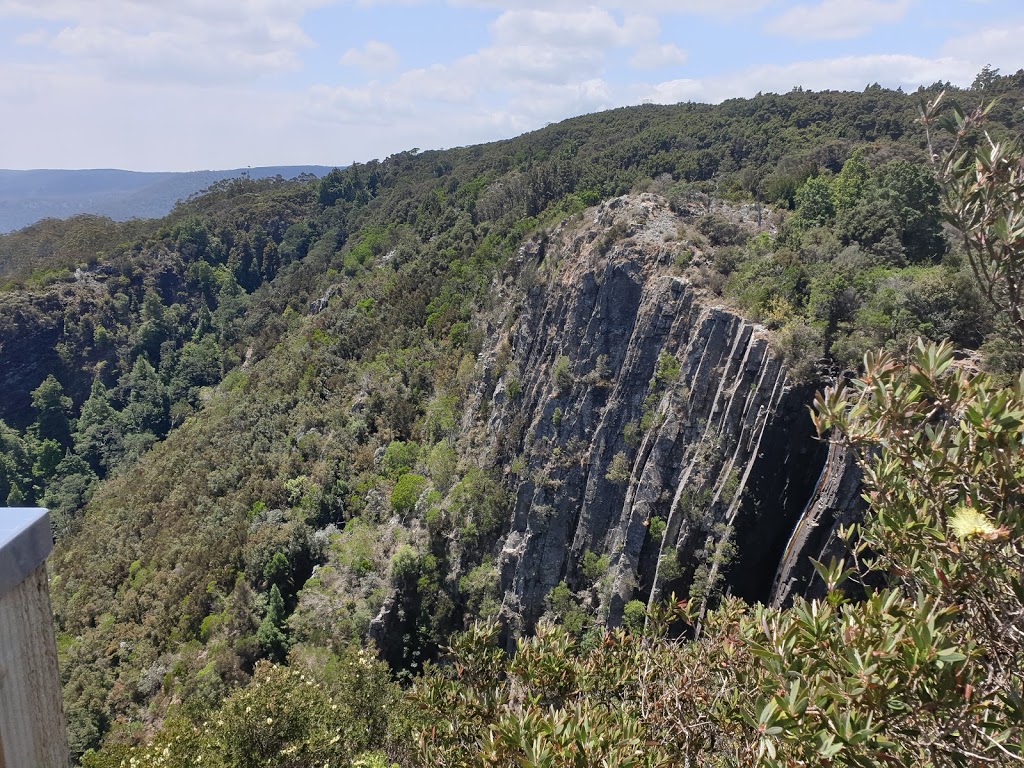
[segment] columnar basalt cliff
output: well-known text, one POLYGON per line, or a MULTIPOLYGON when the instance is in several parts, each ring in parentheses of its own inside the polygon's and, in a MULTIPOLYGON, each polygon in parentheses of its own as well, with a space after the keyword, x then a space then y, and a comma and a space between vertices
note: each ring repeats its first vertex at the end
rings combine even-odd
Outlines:
MULTIPOLYGON (((528 631, 545 611, 545 598, 561 580, 615 624, 626 602, 690 592, 705 603, 722 591, 759 601, 786 600, 794 589, 808 588, 807 557, 834 545, 828 526, 857 505, 852 465, 815 438, 807 407, 813 390, 790 383, 782 357, 771 345, 769 332, 719 304, 689 280, 679 255, 701 259, 701 242, 689 229, 696 211, 673 212, 665 201, 649 194, 612 200, 523 249, 520 282, 527 284, 524 300, 509 307, 496 343, 485 355, 486 374, 476 405, 490 413, 480 447, 507 471, 515 502, 499 562, 504 614, 514 632, 528 631), (828 530, 818 537, 806 534, 825 525, 828 530), (587 555, 598 566, 583 569, 587 555)), ((510 285, 508 296, 523 293, 510 285)))

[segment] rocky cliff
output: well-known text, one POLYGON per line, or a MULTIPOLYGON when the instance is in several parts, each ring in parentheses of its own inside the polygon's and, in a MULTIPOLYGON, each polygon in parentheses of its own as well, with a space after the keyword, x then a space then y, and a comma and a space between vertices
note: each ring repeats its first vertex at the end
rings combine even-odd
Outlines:
POLYGON ((0 420, 19 429, 25 429, 35 418, 31 392, 50 374, 56 375, 77 403, 87 397, 92 378, 91 366, 105 353, 113 357, 113 349, 97 351, 93 343, 92 319, 101 316, 100 306, 105 298, 96 290, 97 284, 69 281, 33 291, 11 292, 0 296, 0 393, 0 420))
MULTIPOLYGON (((706 602, 724 591, 758 601, 785 601, 794 590, 806 589, 811 574, 806 558, 833 544, 832 524, 857 506, 856 482, 849 461, 815 439, 807 408, 812 390, 793 385, 766 329, 746 320, 694 284, 692 268, 709 248, 691 227, 700 211, 673 211, 661 197, 642 195, 610 201, 524 248, 518 286, 505 285, 506 304, 492 330, 495 341, 483 355, 484 378, 473 409, 489 415, 475 447, 506 471, 515 499, 499 562, 504 615, 515 632, 529 630, 545 610, 545 598, 562 580, 582 601, 617 623, 627 601, 689 592, 706 602)), ((735 209, 729 213, 746 226, 755 227, 753 213, 735 209)))

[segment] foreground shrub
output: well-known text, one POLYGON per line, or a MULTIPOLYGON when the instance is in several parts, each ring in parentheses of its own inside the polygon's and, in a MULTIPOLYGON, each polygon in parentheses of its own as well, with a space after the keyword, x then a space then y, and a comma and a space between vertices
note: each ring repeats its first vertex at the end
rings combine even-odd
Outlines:
POLYGON ((298 659, 292 667, 259 662, 250 685, 229 695, 220 707, 190 718, 180 717, 169 719, 149 747, 111 747, 83 756, 83 768, 195 768, 304 768, 325 766, 347 768, 358 755, 365 765, 378 765, 381 757, 364 753, 372 747, 382 748, 401 711, 400 695, 386 667, 369 652, 355 646, 340 658, 308 650, 308 658, 298 659))

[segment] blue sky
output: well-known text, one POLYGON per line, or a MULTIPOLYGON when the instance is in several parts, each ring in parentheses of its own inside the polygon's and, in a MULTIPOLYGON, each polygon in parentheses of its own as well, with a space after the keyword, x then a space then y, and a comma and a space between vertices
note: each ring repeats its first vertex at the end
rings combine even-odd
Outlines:
POLYGON ((183 170, 289 164, 341 164, 384 156, 404 149, 450 147, 509 137, 578 114, 643 102, 711 101, 801 87, 860 90, 872 82, 908 90, 940 80, 967 86, 985 63, 1010 73, 1024 67, 1024 1, 1009 0, 519 0, 0 0, 0 103, 5 107, 0 129, 0 168, 127 168, 137 170, 183 170))

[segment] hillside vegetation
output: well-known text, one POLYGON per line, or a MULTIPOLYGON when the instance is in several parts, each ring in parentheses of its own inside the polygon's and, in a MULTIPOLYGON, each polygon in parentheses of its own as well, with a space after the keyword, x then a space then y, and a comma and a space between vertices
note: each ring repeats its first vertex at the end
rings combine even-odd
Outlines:
MULTIPOLYGON (((227 181, 156 222, 119 225, 94 219, 42 225, 0 239, 5 289, 1 294, 0 498, 51 507, 59 537, 52 582, 72 749, 84 765, 295 765, 492 765, 875 764, 887 754, 898 764, 973 765, 1020 756, 1020 644, 1005 640, 1022 627, 992 622, 1019 609, 1020 393, 997 388, 1021 367, 1021 347, 973 274, 967 252, 943 230, 940 187, 927 160, 928 137, 918 118, 919 98, 872 87, 861 93, 791 93, 706 105, 642 106, 577 118, 507 142, 438 152, 404 153, 303 182, 227 181), (836 394, 821 403, 818 419, 864 447, 867 491, 891 498, 893 506, 866 522, 860 537, 887 586, 862 603, 843 596, 840 574, 821 567, 829 598, 784 609, 745 607, 715 578, 733 540, 728 530, 707 530, 703 574, 679 572, 677 582, 695 589, 688 605, 631 602, 611 608, 607 552, 577 551, 578 574, 550 590, 534 639, 517 639, 499 568, 518 483, 542 450, 551 466, 575 460, 559 443, 524 442, 525 424, 486 437, 491 411, 528 381, 510 374, 517 350, 503 343, 523 305, 560 289, 554 242, 577 231, 591 206, 625 194, 651 193, 678 218, 659 246, 632 243, 629 223, 612 217, 586 250, 618 264, 636 246, 712 304, 733 308, 771 332, 794 385, 835 376, 880 346, 896 356, 875 358, 860 401, 836 394), (914 367, 902 365, 918 337, 976 350, 996 379, 974 378, 951 364, 951 347, 923 348, 914 367), (933 473, 924 483, 911 458, 933 473), (498 454, 479 450, 493 436, 498 454)), ((636 418, 601 474, 611 486, 630 487, 629 456, 661 427, 656 406, 680 376, 680 361, 667 354, 629 399, 636 418)), ((1000 94, 988 122, 995 137, 1020 132, 1021 73, 946 97, 967 107, 1000 94)), ((583 374, 569 357, 551 360, 549 388, 570 394, 584 375, 594 391, 615 376, 598 365, 583 374)), ((569 408, 560 406, 545 419, 556 433, 569 408)), ((666 520, 652 516, 644 534, 660 538, 666 520)))

